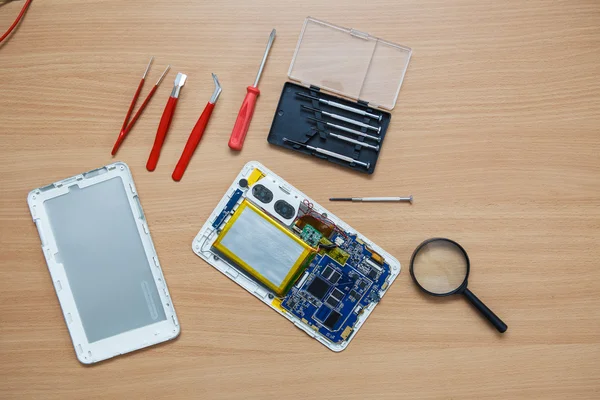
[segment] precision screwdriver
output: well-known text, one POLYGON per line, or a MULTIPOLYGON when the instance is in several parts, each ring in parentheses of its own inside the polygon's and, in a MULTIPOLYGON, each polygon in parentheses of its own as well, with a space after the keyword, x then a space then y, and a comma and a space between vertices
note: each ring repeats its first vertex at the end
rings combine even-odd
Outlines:
POLYGON ((377 151, 379 151, 380 147, 379 145, 373 145, 363 142, 350 138, 331 132, 328 132, 328 136, 329 135, 340 140, 358 145, 377 151))
POLYGON ((408 202, 413 203, 413 196, 411 195, 407 197, 367 197, 345 198, 330 198, 329 201, 340 201, 363 202, 408 202))
POLYGON ((283 138, 283 141, 294 145, 298 145, 321 154, 327 155, 334 158, 345 161, 349 163, 353 163, 364 167, 368 169, 370 168, 370 162, 363 162, 331 151, 320 148, 314 147, 303 143, 288 139, 289 138, 283 138))
POLYGON ((253 85, 247 87, 247 93, 239 112, 229 140, 228 146, 233 150, 239 151, 241 150, 251 121, 253 114, 257 98, 260 93, 258 86, 259 81, 269 53, 271 47, 276 35, 276 31, 274 28, 270 35, 261 64, 260 65, 255 81, 253 85))
POLYGON ((305 93, 300 92, 296 92, 296 95, 306 98, 310 99, 315 100, 323 104, 329 105, 329 106, 341 109, 360 115, 365 116, 377 119, 380 123, 382 119, 382 115, 378 115, 374 114, 358 109, 348 106, 332 101, 325 100, 318 97, 309 95, 305 93))
POLYGON ((307 106, 301 105, 302 108, 313 112, 319 112, 324 115, 332 118, 338 120, 346 122, 353 125, 363 127, 380 133, 382 127, 376 127, 357 121, 353 119, 344 117, 340 115, 317 109, 307 106))
POLYGON ((309 120, 324 124, 327 126, 341 130, 345 132, 364 137, 370 139, 374 140, 380 143, 381 142, 381 138, 376 136, 371 135, 339 125, 331 123, 315 118, 311 117, 307 117, 309 120))

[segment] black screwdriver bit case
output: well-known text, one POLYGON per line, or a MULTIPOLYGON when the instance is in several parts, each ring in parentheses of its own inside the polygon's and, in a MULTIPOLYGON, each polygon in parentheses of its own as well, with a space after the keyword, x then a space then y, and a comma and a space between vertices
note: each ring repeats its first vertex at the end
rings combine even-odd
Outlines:
POLYGON ((395 105, 411 55, 412 49, 383 40, 353 29, 344 28, 308 17, 304 23, 288 74, 289 78, 296 82, 285 82, 267 140, 272 144, 314 156, 360 172, 370 174, 374 172, 379 154, 382 150, 391 117, 390 111, 395 105), (369 168, 352 162, 348 162, 284 141, 285 138, 335 153, 369 164, 369 168), (302 93, 325 100, 331 101, 376 115, 382 119, 361 115, 298 95, 302 93), (378 132, 324 115, 321 110, 379 128, 378 132), (380 142, 326 125, 326 122, 345 127, 375 137, 380 137, 380 142), (330 136, 329 132, 364 143, 381 146, 379 151, 330 136), (306 110, 303 105, 320 111, 306 110), (309 117, 319 120, 319 122, 311 121, 309 117))
POLYGON ((343 141, 328 134, 330 132, 372 145, 382 145, 391 117, 390 112, 383 112, 376 109, 321 92, 319 88, 313 87, 308 88, 291 82, 286 82, 284 86, 268 137, 268 142, 277 145, 317 157, 364 173, 373 174, 379 155, 378 151, 343 141), (333 101, 382 116, 381 123, 373 118, 366 117, 312 100, 297 96, 297 91, 327 100, 333 101), (284 137, 292 140, 334 152, 370 164, 369 168, 357 164, 346 162, 330 156, 318 153, 305 147, 284 142, 284 137), (377 127, 382 127, 379 134, 373 131, 330 118, 319 112, 315 112, 304 109, 301 105, 333 113, 377 127), (327 126, 324 122, 330 122, 380 138, 380 142, 327 126), (306 118, 311 117, 322 121, 317 123, 306 118))

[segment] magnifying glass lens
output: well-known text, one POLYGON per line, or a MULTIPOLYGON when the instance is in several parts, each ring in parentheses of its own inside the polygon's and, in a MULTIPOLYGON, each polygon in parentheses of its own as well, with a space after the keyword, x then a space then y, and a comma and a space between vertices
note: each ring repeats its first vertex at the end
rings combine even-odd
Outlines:
POLYGON ((414 277, 420 286, 429 292, 441 295, 451 293, 460 287, 466 279, 468 272, 468 261, 462 249, 453 243, 445 240, 435 240, 422 246, 414 256, 412 265, 414 277))

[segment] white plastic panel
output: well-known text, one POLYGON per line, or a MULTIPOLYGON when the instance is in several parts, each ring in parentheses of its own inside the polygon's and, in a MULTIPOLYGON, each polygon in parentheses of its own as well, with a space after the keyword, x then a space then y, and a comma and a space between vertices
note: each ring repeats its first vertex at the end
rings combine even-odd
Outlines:
POLYGON ((129 169, 124 163, 116 163, 31 191, 28 200, 33 219, 38 229, 45 257, 78 358, 82 363, 92 363, 177 337, 180 329, 129 169))

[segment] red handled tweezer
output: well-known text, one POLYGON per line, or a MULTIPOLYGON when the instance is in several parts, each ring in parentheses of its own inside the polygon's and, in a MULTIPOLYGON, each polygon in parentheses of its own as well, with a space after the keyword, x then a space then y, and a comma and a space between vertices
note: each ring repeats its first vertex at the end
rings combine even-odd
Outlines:
POLYGON ((158 87, 169 70, 171 65, 168 65, 163 73, 157 82, 148 94, 140 107, 133 117, 129 123, 129 117, 136 101, 139 96, 140 89, 142 88, 145 78, 150 66, 150 63, 147 69, 137 90, 125 120, 123 128, 121 130, 117 140, 114 145, 111 154, 114 156, 123 142, 125 138, 131 130, 136 122, 139 118, 148 104, 152 98, 158 87))
POLYGON ((163 144, 170 126, 177 103, 181 88, 183 87, 188 76, 178 72, 174 82, 174 86, 161 118, 158 128, 153 147, 150 154, 146 167, 148 171, 154 171, 157 165, 161 150, 163 144))
POLYGON ((180 181, 203 135, 215 105, 222 90, 216 75, 213 72, 212 76, 215 84, 215 89, 210 99, 192 131, 189 137, 182 154, 176 166, 172 175, 172 179, 176 181, 180 181))
POLYGON ((124 120, 119 136, 111 153, 113 155, 115 155, 117 148, 118 150, 119 138, 122 141, 121 137, 129 122, 130 117, 132 113, 143 86, 147 75, 154 58, 154 56, 152 56, 139 83, 130 105, 124 120))
POLYGON ((132 100, 125 118, 122 126, 121 131, 125 130, 130 118, 131 114, 132 113, 145 81, 145 79, 148 73, 154 58, 153 56, 152 56, 142 77, 132 100))

